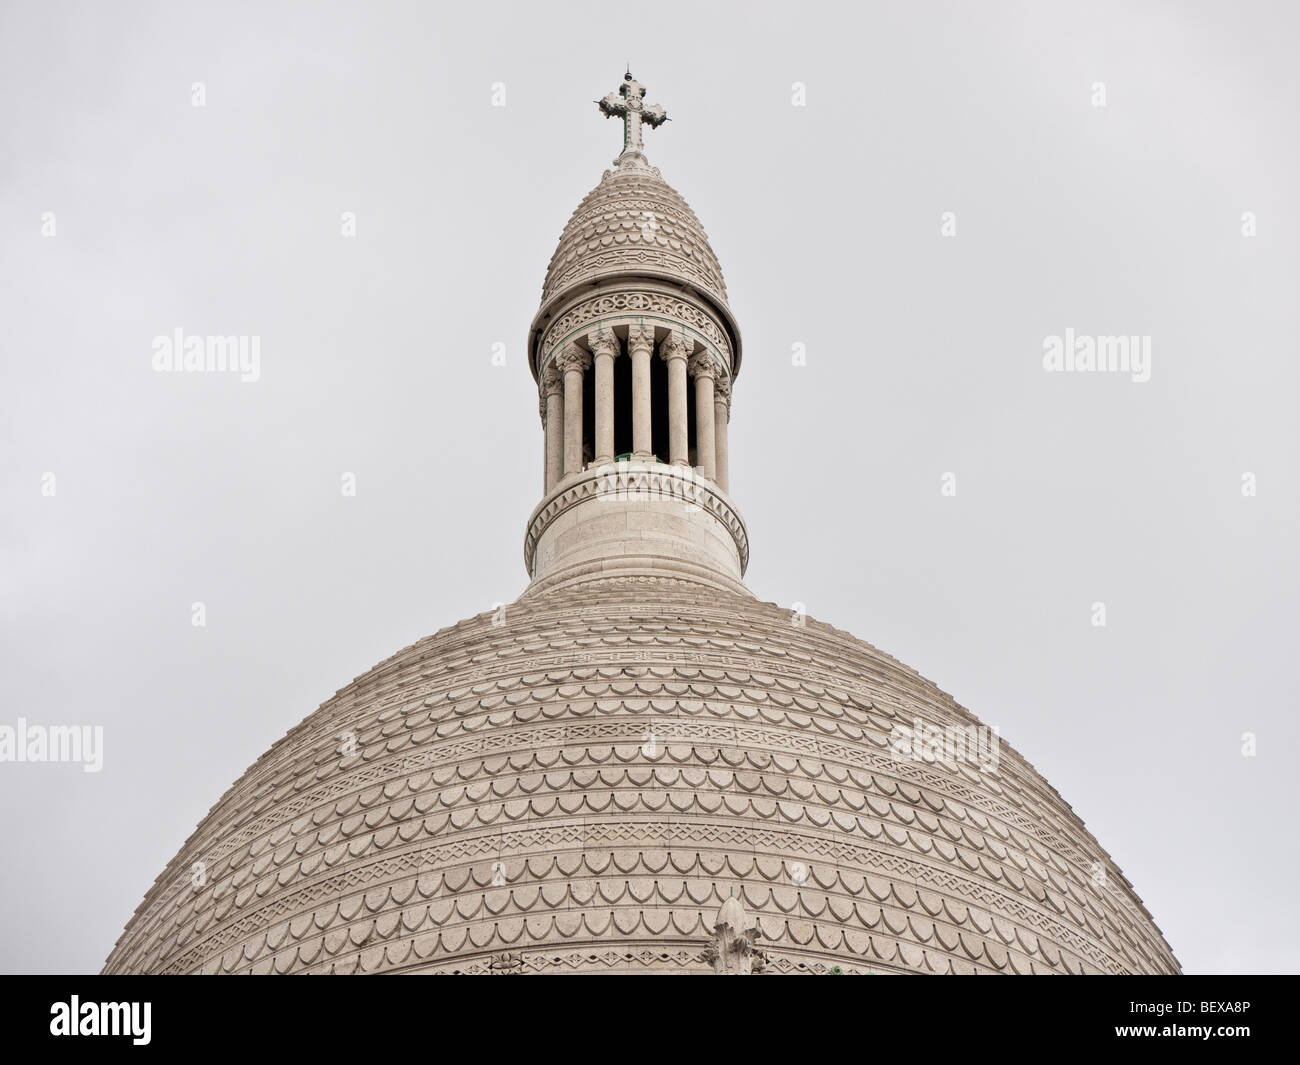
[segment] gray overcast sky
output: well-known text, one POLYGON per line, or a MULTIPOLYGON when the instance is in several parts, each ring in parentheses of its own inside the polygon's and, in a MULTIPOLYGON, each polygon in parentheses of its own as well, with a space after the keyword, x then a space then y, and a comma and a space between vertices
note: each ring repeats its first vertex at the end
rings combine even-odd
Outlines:
POLYGON ((746 346, 731 422, 732 492, 750 524, 753 592, 835 624, 903 659, 993 725, 1053 783, 1129 876, 1188 972, 1297 970, 1297 472, 1300 18, 1288 4, 683 4, 79 4, 7 1, 0 8, 0 304, 3 308, 1 722, 103 725, 106 763, 97 775, 70 765, 0 764, 0 969, 97 971, 141 896, 211 805, 258 754, 342 685, 415 639, 521 592, 523 523, 540 496, 542 434, 522 344, 560 228, 620 148, 620 130, 593 106, 630 68, 674 120, 648 136, 648 156, 700 214, 721 260, 746 346), (173 331, 260 336, 262 379, 152 372, 152 338, 173 331), (1152 379, 1043 372, 1043 340, 1065 332, 1151 336, 1152 379), (357 497, 340 495, 342 472, 356 472, 357 497), (206 603, 207 627, 191 626, 192 602, 206 603), (346 211, 357 214, 356 238, 339 235, 346 211), (957 474, 957 496, 939 494, 944 472, 957 474), (940 236, 942 213, 956 213, 956 236, 940 236))

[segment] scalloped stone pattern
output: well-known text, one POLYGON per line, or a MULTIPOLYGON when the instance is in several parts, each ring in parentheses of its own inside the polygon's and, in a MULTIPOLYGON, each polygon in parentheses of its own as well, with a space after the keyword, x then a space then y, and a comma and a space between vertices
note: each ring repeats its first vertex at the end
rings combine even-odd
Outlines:
POLYGON ((543 287, 542 304, 575 285, 608 276, 632 273, 657 273, 678 281, 692 282, 726 307, 726 290, 720 266, 700 222, 685 200, 652 169, 628 168, 608 171, 598 186, 584 198, 567 223, 549 265, 543 287))
POLYGON ((1005 743, 997 774, 893 759, 888 738, 894 723, 971 724, 976 720, 933 684, 864 642, 810 619, 801 628, 779 607, 669 579, 629 577, 524 597, 506 609, 504 625, 483 613, 419 641, 355 680, 277 742, 219 801, 149 892, 107 961, 109 973, 441 973, 712 972, 701 956, 722 901, 736 895, 757 922, 772 973, 1177 973, 1178 963, 1127 881, 1057 793, 1005 743), (346 733, 356 734, 355 755, 339 753, 346 733), (207 869, 203 886, 191 883, 197 861, 207 869))

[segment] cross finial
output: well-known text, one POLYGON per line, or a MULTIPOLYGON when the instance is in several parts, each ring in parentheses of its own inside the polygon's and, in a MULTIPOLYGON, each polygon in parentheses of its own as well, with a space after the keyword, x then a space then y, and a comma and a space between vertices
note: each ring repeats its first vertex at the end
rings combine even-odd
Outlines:
POLYGON ((617 167, 638 166, 649 166, 643 151, 642 122, 654 129, 669 119, 662 106, 644 104, 646 89, 633 78, 629 69, 619 89, 597 102, 601 112, 607 117, 622 117, 624 125, 624 144, 622 154, 614 161, 617 167))

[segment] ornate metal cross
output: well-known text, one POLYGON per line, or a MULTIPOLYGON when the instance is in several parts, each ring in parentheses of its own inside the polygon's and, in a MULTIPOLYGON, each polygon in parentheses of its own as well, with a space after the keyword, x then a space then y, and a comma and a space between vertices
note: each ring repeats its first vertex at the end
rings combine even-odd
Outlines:
POLYGON ((622 117, 624 126, 624 150, 615 162, 617 166, 644 164, 642 122, 654 129, 669 119, 661 105, 644 105, 645 88, 628 72, 619 88, 598 102, 601 112, 607 117, 622 117))

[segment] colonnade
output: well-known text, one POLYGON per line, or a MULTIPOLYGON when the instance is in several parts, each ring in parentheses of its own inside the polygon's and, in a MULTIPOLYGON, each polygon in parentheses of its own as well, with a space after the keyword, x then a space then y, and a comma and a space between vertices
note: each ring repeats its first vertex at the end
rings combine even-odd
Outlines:
MULTIPOLYGON (((614 362, 623 355, 620 339, 611 332, 602 330, 588 334, 585 349, 570 341, 546 370, 542 380, 545 427, 545 484, 548 492, 564 478, 581 472, 584 467, 583 395, 585 374, 594 368, 594 467, 614 462, 615 414, 614 362)), ((668 367, 668 463, 689 467, 688 389, 693 378, 695 391, 696 471, 728 491, 727 431, 730 401, 729 382, 708 352, 692 353, 680 334, 671 332, 658 346, 658 354, 668 367)), ((632 460, 649 461, 652 457, 651 359, 655 352, 654 329, 631 325, 626 342, 627 354, 632 363, 632 460)))

